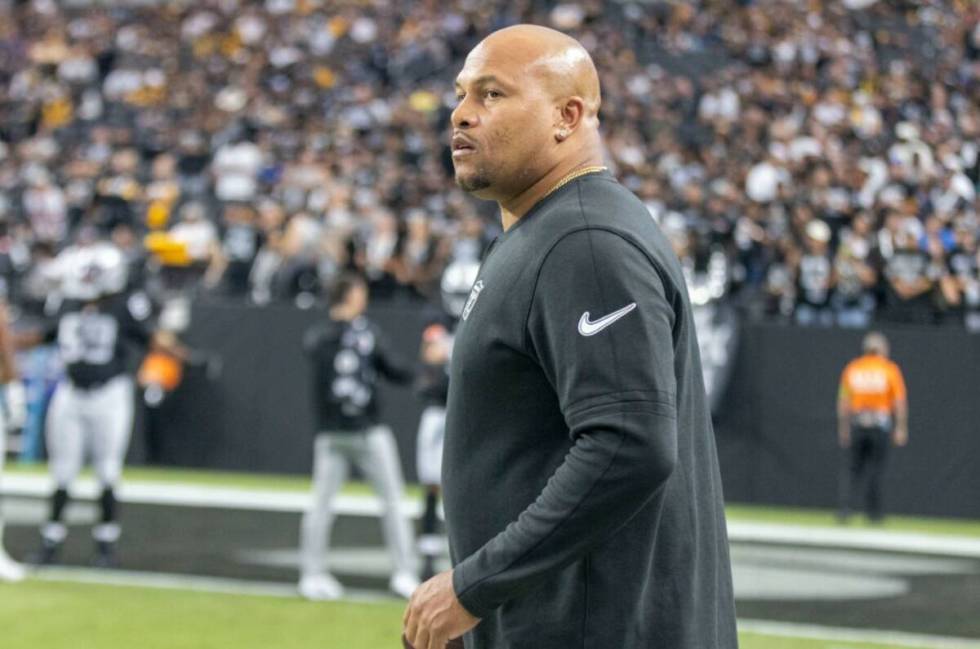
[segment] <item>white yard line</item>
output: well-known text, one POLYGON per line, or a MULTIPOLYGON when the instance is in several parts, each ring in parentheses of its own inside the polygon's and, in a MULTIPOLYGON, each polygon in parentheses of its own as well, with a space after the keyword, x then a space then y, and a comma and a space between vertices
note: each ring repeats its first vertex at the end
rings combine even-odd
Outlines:
MULTIPOLYGON (((735 542, 799 545, 924 554, 980 559, 980 538, 879 530, 871 530, 742 521, 730 521, 728 527, 730 539, 735 542)), ((303 512, 309 504, 309 493, 201 485, 132 481, 121 484, 119 495, 121 501, 142 504, 288 512, 303 512)), ((43 497, 49 494, 52 487, 50 477, 37 475, 5 475, 2 484, 3 492, 12 496, 43 497)), ((340 495, 335 504, 336 512, 341 515, 378 517, 381 513, 380 501, 372 495, 340 495)), ((72 491, 74 498, 95 499, 98 495, 98 486, 92 478, 78 480, 72 491)), ((407 516, 418 517, 421 513, 420 502, 405 498, 401 508, 407 516)))
POLYGON ((830 547, 927 554, 968 558, 980 558, 980 537, 952 536, 881 530, 850 529, 835 527, 807 526, 802 525, 733 521, 728 524, 729 535, 732 541, 776 544, 780 543, 820 547, 830 547))
POLYGON ((802 638, 834 642, 873 643, 895 647, 906 647, 918 649, 980 649, 980 641, 969 639, 888 631, 836 627, 742 619, 738 621, 738 628, 742 632, 771 636, 791 638, 802 638))

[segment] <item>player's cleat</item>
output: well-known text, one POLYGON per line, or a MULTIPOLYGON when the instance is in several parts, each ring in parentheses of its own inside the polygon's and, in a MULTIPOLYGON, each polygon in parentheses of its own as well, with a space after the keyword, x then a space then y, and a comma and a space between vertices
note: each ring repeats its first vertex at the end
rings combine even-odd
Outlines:
POLYGON ((418 577, 414 573, 403 571, 399 571, 392 576, 389 583, 389 587, 391 591, 402 598, 409 599, 420 584, 418 577))
POLYGON ((0 547, 0 581, 7 582, 17 582, 21 581, 25 578, 26 574, 24 567, 10 558, 4 550, 0 547))
POLYGON ((96 550, 90 562, 94 568, 108 569, 118 568, 119 564, 118 559, 114 543, 103 541, 96 541, 96 550))
POLYGON ((298 588, 300 595, 308 600, 315 601, 322 601, 335 600, 341 598, 344 593, 343 586, 331 574, 318 574, 302 577, 299 583, 298 588))

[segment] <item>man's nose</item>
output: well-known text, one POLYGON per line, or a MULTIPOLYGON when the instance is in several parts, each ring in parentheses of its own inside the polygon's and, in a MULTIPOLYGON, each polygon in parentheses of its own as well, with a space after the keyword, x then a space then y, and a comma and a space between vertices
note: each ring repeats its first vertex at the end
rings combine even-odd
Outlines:
POLYGON ((451 115, 451 122, 454 128, 459 129, 468 129, 476 126, 479 122, 478 116, 471 103, 468 99, 465 99, 456 106, 451 115))

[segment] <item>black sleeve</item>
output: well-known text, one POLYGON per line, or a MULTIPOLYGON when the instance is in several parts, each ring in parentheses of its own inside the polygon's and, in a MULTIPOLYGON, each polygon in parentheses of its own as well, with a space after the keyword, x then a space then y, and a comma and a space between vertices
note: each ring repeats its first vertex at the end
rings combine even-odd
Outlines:
POLYGON ((393 353, 382 335, 376 331, 376 348, 374 358, 377 371, 388 380, 397 384, 407 384, 413 381, 415 374, 411 366, 393 353))
POLYGON ((485 617, 506 601, 534 587, 541 579, 579 559, 619 529, 662 488, 676 464, 677 442, 673 337, 674 312, 654 264, 634 245, 612 232, 585 229, 566 236, 549 253, 539 273, 526 327, 528 352, 538 361, 557 394, 573 446, 538 498, 507 528, 455 568, 454 588, 463 606, 477 617, 485 617))
POLYGON ((142 345, 148 345, 155 329, 153 321, 153 304, 145 293, 139 291, 131 294, 125 300, 123 323, 125 337, 142 345))

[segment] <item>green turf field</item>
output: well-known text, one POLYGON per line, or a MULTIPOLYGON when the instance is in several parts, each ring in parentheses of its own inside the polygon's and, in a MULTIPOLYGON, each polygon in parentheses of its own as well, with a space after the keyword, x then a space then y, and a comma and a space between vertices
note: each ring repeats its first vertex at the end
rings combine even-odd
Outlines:
MULTIPOLYGON (((0 624, 3 649, 270 649, 376 649, 397 648, 403 603, 310 603, 297 599, 144 588, 30 580, 17 585, 0 584, 0 624)), ((798 639, 747 633, 741 635, 741 649, 886 649, 891 645, 798 639)))
MULTIPOLYGON (((189 485, 298 492, 309 491, 310 479, 304 476, 248 473, 187 469, 133 467, 125 469, 124 480, 136 482, 168 483, 189 485)), ((837 524, 832 511, 736 504, 727 506, 728 520, 733 521, 763 522, 815 526, 833 526, 837 524)), ((980 537, 980 521, 900 516, 892 516, 884 524, 874 528, 896 531, 980 537)), ((45 475, 45 465, 27 465, 11 463, 6 469, 10 474, 31 475, 45 475)), ((370 494, 372 489, 366 484, 353 482, 345 485, 344 494, 370 494)), ((408 485, 406 492, 408 498, 421 499, 421 493, 416 485, 408 485)), ((855 518, 851 526, 857 528, 873 528, 863 518, 855 518)), ((91 475, 90 470, 83 475, 91 475)))

